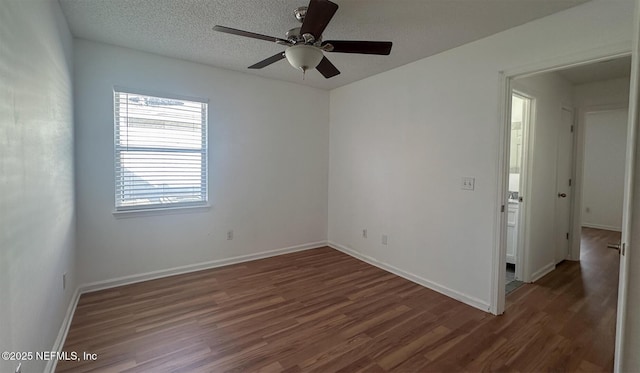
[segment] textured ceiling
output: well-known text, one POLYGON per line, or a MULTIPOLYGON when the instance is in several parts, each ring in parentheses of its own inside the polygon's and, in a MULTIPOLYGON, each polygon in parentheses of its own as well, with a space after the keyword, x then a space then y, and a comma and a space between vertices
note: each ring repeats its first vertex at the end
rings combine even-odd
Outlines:
POLYGON ((575 84, 582 84, 618 78, 627 78, 630 76, 631 68, 631 56, 595 63, 593 63, 557 71, 561 75, 572 83, 575 84))
POLYGON ((294 70, 284 59, 261 70, 247 70, 246 67, 285 49, 274 43, 215 32, 211 28, 217 24, 282 38, 287 30, 300 25, 293 16, 292 10, 300 6, 307 5, 307 1, 285 0, 59 0, 74 36, 210 65, 326 89, 332 89, 388 70, 582 3, 588 0, 334 0, 340 7, 323 35, 323 39, 380 40, 392 41, 394 45, 390 56, 383 56, 325 53, 342 74, 327 80, 314 70, 309 72, 303 82, 301 72, 294 70))

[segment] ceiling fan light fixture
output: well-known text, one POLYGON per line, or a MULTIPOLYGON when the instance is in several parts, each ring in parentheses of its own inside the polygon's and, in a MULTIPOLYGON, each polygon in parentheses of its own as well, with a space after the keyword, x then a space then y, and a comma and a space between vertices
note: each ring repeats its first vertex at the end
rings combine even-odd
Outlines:
POLYGON ((340 72, 322 52, 328 52, 385 55, 390 55, 392 42, 380 41, 334 40, 323 40, 322 34, 338 9, 338 5, 329 0, 309 0, 309 5, 305 7, 299 7, 294 12, 296 19, 302 23, 300 27, 293 28, 285 33, 286 39, 256 33, 218 25, 214 26, 214 31, 271 42, 288 47, 284 52, 280 52, 248 67, 250 69, 261 69, 286 58, 291 66, 303 72, 303 81, 307 70, 315 69, 327 79, 337 76, 340 72))
POLYGON ((324 56, 322 52, 319 48, 309 45, 296 45, 290 47, 285 50, 285 55, 287 60, 294 68, 302 70, 303 72, 312 69, 316 68, 324 56))

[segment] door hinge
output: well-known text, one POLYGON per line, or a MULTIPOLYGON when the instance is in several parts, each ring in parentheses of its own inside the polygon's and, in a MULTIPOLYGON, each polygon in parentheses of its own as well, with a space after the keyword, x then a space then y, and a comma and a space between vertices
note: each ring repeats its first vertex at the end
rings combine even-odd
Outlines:
POLYGON ((572 179, 569 179, 569 186, 572 186, 572 179))
POLYGON ((574 125, 571 125, 570 131, 573 133, 574 131, 574 125))
POLYGON ((501 212, 504 212, 505 210, 505 205, 502 205, 501 208, 501 212))
POLYGON ((567 231, 566 236, 567 241, 569 238, 569 234, 567 231))

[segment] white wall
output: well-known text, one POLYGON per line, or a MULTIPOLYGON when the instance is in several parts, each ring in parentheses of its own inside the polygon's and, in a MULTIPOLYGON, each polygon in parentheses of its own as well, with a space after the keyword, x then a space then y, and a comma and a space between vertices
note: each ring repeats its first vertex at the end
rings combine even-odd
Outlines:
POLYGON ((326 241, 328 164, 328 92, 290 83, 286 83, 98 43, 76 40, 75 52, 78 230, 78 265, 81 283, 85 284, 182 266, 252 254, 270 250, 326 241), (202 212, 118 219, 113 216, 114 202, 113 85, 209 99, 209 196, 212 209, 202 212), (226 241, 226 230, 234 229, 234 240, 226 241))
POLYGON ((619 78, 577 85, 574 86, 574 96, 576 107, 583 112, 593 110, 604 107, 615 106, 627 106, 629 98, 629 77, 625 78, 619 78))
MULTIPOLYGON (((75 219, 74 204, 72 77, 72 38, 57 2, 47 0, 35 1, 3 0, 0 12, 0 351, 48 351, 52 349, 75 288, 74 254, 75 219), (62 287, 62 275, 68 273, 66 291, 62 287)), ((23 372, 43 371, 46 362, 40 361, 23 362, 23 372)), ((14 372, 17 362, 0 360, 0 372, 14 372)))
POLYGON ((551 72, 526 78, 513 80, 513 88, 533 99, 533 120, 529 134, 532 139, 532 146, 529 150, 529 158, 527 176, 527 195, 524 195, 528 229, 525 233, 525 255, 523 277, 526 281, 536 280, 539 276, 555 266, 556 261, 556 228, 559 224, 556 220, 557 182, 557 172, 558 132, 562 124, 562 107, 573 108, 573 85, 559 74, 551 72))
POLYGON ((333 245, 365 255, 409 273, 478 307, 488 308, 491 294, 493 255, 497 243, 495 214, 501 204, 497 202, 500 70, 520 68, 561 56, 571 56, 604 46, 622 44, 630 48, 633 1, 593 1, 568 10, 331 91, 330 118, 329 239, 333 245), (475 176, 475 191, 464 191, 460 188, 462 176, 475 176), (385 246, 380 243, 381 234, 389 234, 389 244, 385 246), (369 239, 363 239, 360 232, 366 227, 369 231, 369 239))
POLYGON ((584 124, 585 135, 583 169, 582 222, 582 226, 610 230, 621 231, 624 182, 628 112, 627 108, 616 110, 586 113, 584 124))

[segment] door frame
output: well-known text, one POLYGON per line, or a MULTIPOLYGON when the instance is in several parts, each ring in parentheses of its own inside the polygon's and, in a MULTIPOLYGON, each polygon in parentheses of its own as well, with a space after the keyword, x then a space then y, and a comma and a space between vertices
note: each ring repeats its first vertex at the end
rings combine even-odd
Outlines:
MULTIPOLYGON (((622 241, 623 247, 631 238, 633 193, 636 149, 636 136, 638 129, 638 91, 640 84, 639 60, 640 54, 640 21, 635 20, 633 42, 631 50, 629 44, 621 43, 591 50, 578 54, 559 57, 555 59, 499 72, 500 85, 498 138, 499 144, 497 167, 498 171, 496 220, 495 229, 490 312, 497 315, 504 313, 505 307, 506 237, 507 232, 505 207, 507 200, 507 193, 509 138, 512 84, 514 79, 607 60, 632 55, 632 66, 630 88, 627 152, 625 167, 625 191, 623 211, 623 230, 622 241)), ((621 258, 614 356, 614 372, 622 371, 625 336, 628 278, 628 256, 621 258)), ((580 235, 571 230, 571 241, 579 239, 580 235)), ((636 15, 640 14, 640 0, 638 0, 635 11, 636 15)), ((572 241, 569 247, 573 247, 572 241)))
MULTIPOLYGON (((510 143, 511 97, 513 90, 513 79, 521 78, 571 67, 579 66, 631 55, 630 45, 626 43, 618 43, 575 54, 564 56, 523 66, 503 70, 498 72, 499 78, 498 137, 498 158, 496 162, 498 173, 496 200, 494 243, 491 287, 490 312, 496 315, 504 314, 505 304, 505 296, 507 216, 506 217, 509 162, 508 156, 510 143)), ((574 247, 573 240, 581 237, 570 231, 570 247, 574 247)), ((635 154, 635 141, 628 150, 635 154)), ((637 62, 637 56, 634 55, 633 67, 637 62)), ((618 332, 616 338, 616 349, 618 346, 618 332)), ((526 230, 527 222, 525 218, 525 227, 519 227, 526 230)), ((616 363, 619 357, 616 351, 616 363)), ((637 125, 634 121, 632 127, 637 125)))
MULTIPOLYGON (((623 110, 629 113, 629 105, 614 103, 612 104, 592 105, 579 109, 577 115, 577 121, 575 121, 575 134, 574 132, 576 146, 575 153, 575 187, 573 191, 575 197, 573 211, 574 218, 571 229, 575 232, 580 232, 582 227, 582 214, 584 209, 583 190, 585 143, 585 139, 586 131, 585 127, 586 121, 586 116, 591 113, 596 113, 623 110)), ((569 253, 570 255, 569 260, 579 260, 581 251, 580 240, 573 240, 569 253)))

